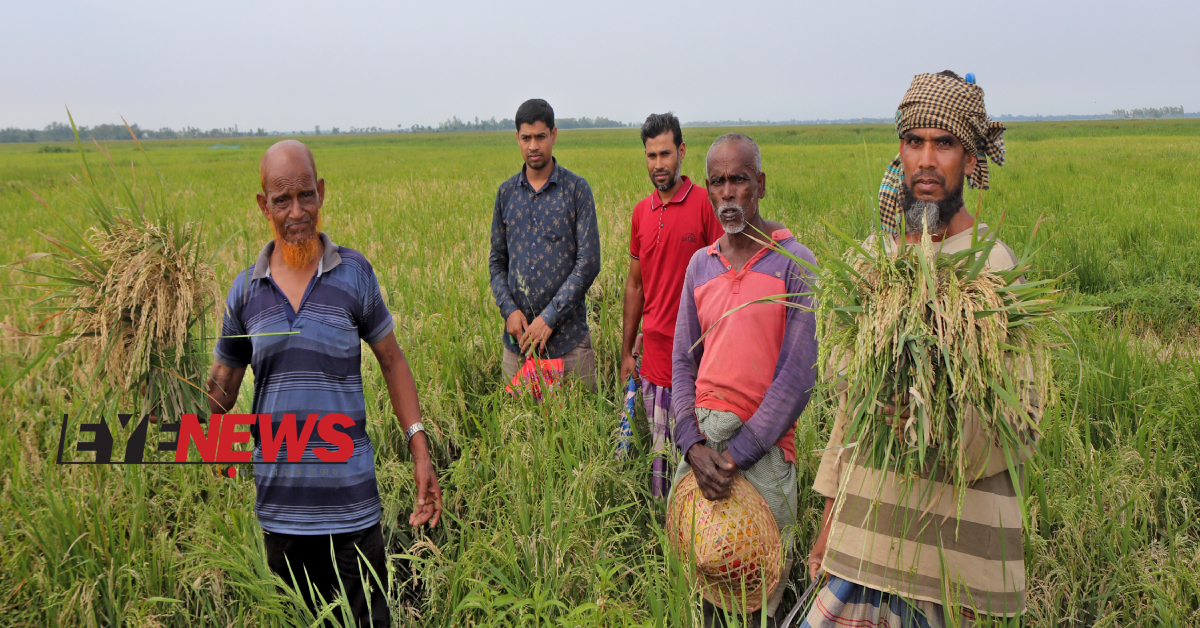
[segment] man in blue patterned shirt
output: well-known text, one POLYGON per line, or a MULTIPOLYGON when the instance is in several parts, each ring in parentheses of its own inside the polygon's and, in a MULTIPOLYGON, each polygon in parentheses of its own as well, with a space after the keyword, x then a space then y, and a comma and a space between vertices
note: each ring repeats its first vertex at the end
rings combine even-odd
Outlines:
POLYGON ((373 447, 366 429, 366 410, 361 377, 361 344, 364 340, 378 359, 395 413, 405 433, 414 464, 417 506, 408 523, 436 525, 442 510, 440 489, 420 422, 420 410, 413 376, 393 334, 394 322, 384 303, 372 266, 361 253, 335 244, 319 229, 325 186, 317 174, 312 153, 302 143, 288 139, 269 148, 260 165, 262 192, 256 196, 261 211, 273 227, 275 238, 266 244, 254 265, 237 275, 227 299, 221 338, 216 345, 208 387, 210 412, 221 415, 233 409, 247 365, 254 369, 253 415, 269 415, 279 452, 275 460, 290 460, 288 444, 302 450, 299 464, 264 464, 263 435, 253 426, 257 518, 263 530, 268 566, 290 584, 295 583, 311 610, 318 604, 310 595, 310 586, 328 601, 344 590, 356 625, 391 625, 384 591, 387 575, 373 447), (310 414, 318 417, 337 412, 352 422, 340 436, 354 444, 346 464, 314 465, 321 448, 332 449, 321 430, 302 427, 310 414), (289 424, 300 439, 280 437, 289 424), (295 414, 295 424, 284 418, 295 414))
POLYGON ((565 372, 577 375, 589 388, 596 389, 595 360, 588 327, 585 294, 600 271, 600 246, 595 206, 590 188, 584 179, 558 165, 551 152, 557 137, 552 107, 542 99, 531 99, 522 104, 516 114, 517 139, 525 162, 521 171, 500 185, 496 196, 491 235, 490 273, 491 288, 505 322, 503 373, 510 380, 523 365, 523 356, 533 352, 543 358, 562 358, 565 372))

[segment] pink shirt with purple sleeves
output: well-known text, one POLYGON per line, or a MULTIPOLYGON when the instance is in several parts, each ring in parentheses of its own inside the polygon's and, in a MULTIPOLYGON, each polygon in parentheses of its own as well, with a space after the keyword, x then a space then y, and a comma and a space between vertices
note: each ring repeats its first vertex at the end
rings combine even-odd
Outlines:
MULTIPOLYGON (((720 252, 719 241, 693 254, 685 277, 674 341, 672 403, 676 416, 675 441, 684 456, 692 445, 705 441, 695 420, 695 407, 736 413, 745 425, 728 443, 729 452, 740 469, 749 469, 777 443, 789 462, 794 462, 794 425, 809 399, 815 381, 817 352, 814 312, 777 303, 759 303, 747 306, 722 319, 726 313, 741 305, 766 297, 810 292, 810 272, 775 249, 779 247, 814 265, 815 257, 784 228, 772 232, 773 246, 763 247, 738 273, 720 252), (694 350, 690 349, 707 329, 708 334, 694 350)), ((814 304, 810 296, 790 296, 787 300, 810 309, 814 304)))

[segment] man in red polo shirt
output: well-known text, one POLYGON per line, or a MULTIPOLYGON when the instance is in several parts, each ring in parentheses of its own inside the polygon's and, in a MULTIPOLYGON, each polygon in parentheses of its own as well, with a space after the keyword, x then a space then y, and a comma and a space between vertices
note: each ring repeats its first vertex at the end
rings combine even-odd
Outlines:
POLYGON ((674 420, 671 404, 672 358, 673 340, 685 272, 693 253, 717 240, 723 232, 705 190, 679 172, 686 150, 678 118, 668 113, 649 115, 641 129, 649 177, 657 190, 637 204, 633 212, 630 247, 631 260, 624 296, 623 344, 620 381, 625 383, 638 367, 635 353, 639 324, 643 327, 640 375, 643 398, 656 456, 652 464, 652 495, 665 498, 670 489, 670 471, 674 465, 665 457, 674 451, 668 444, 674 420))

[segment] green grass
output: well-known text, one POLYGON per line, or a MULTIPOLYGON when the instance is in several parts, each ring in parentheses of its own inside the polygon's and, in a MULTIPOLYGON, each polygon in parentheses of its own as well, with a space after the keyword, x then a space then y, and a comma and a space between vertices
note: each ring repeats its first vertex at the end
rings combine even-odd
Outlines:
MULTIPOLYGON (((338 243, 362 251, 374 264, 417 382, 446 497, 446 523, 427 534, 404 524, 412 503, 411 468, 374 359, 364 359, 364 377, 390 552, 410 556, 420 590, 414 602, 404 560, 394 559, 393 612, 399 626, 690 625, 695 601, 661 547, 662 507, 647 498, 647 464, 613 462, 621 306, 631 208, 650 191, 636 130, 563 131, 555 154, 560 163, 588 179, 597 198, 604 258, 601 275, 591 290, 590 313, 602 382, 599 396, 573 390, 541 406, 508 399, 500 384, 500 319, 489 292, 486 262, 494 191, 521 163, 511 134, 483 134, 308 138, 327 186, 324 227, 338 243)), ((1200 351, 1200 265, 1194 252, 1200 180, 1191 172, 1200 149, 1200 120, 1013 124, 1008 135, 1009 164, 993 170, 993 191, 982 200, 984 221, 1008 212, 1002 238, 1020 253, 1040 215, 1045 218, 1035 244, 1045 245, 1035 265, 1049 275, 1066 275, 1071 299, 1112 309, 1071 321, 1083 366, 1064 359, 1057 365, 1063 401, 1044 418, 1043 456, 1027 470, 1032 523, 1026 548, 1031 622, 1037 625, 1200 625, 1200 351)), ((229 481, 208 467, 65 467, 53 465, 61 415, 112 418, 127 400, 83 407, 82 384, 60 364, 13 384, 0 400, 0 569, 0 625, 258 626, 308 621, 286 593, 277 592, 265 566, 248 474, 229 481)), ((888 126, 744 128, 762 143, 768 190, 762 211, 787 225, 814 250, 832 241, 818 219, 824 217, 857 237, 867 234, 880 175, 898 147, 888 126)), ((222 290, 269 236, 255 203, 258 159, 271 140, 245 139, 240 150, 207 151, 208 141, 148 141, 147 148, 187 218, 204 220, 212 247, 233 236, 218 258, 222 290)), ((87 225, 82 196, 70 179, 81 176, 77 154, 44 152, 39 145, 0 145, 0 213, 7 245, 0 263, 49 249, 39 235, 87 225), (43 208, 29 192, 42 196, 58 215, 43 208)), ((809 490, 818 460, 813 453, 799 458, 801 548, 814 539, 822 502, 809 490)), ((817 400, 799 421, 797 453, 824 447, 829 409, 817 400)), ((0 286, 0 323, 29 330, 39 321, 25 306, 32 293, 0 286)), ((37 352, 32 340, 0 340, 0 386, 6 385, 37 352)), ((716 129, 685 129, 691 150, 683 171, 696 177, 716 129)), ((150 179, 131 141, 107 146, 126 178, 133 160, 139 185, 150 179)), ((249 408, 248 382, 239 406, 249 408)), ((0 271, 6 284, 23 280, 0 271)), ((647 450, 643 428, 636 448, 647 450)))

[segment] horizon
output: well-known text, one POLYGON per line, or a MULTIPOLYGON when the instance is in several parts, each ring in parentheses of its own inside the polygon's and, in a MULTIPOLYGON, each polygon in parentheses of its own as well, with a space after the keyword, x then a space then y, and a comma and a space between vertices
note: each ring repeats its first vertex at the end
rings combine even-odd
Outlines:
MULTIPOLYGON (((169 137, 139 136, 143 140, 166 139, 226 139, 287 136, 367 135, 443 133, 509 133, 507 129, 481 129, 443 130, 436 127, 424 127, 419 130, 375 127, 342 129, 317 125, 311 130, 280 130, 250 129, 242 130, 238 127, 204 129, 190 125, 182 127, 153 129, 134 122, 128 122, 128 128, 151 134, 166 131, 180 133, 192 130, 204 135, 169 137)), ((893 124, 890 119, 882 117, 803 120, 796 119, 778 120, 740 120, 680 121, 681 126, 687 128, 713 128, 769 126, 879 125, 893 124)), ((1110 120, 1136 121, 1163 120, 1200 117, 1200 112, 1184 111, 1180 114, 1155 116, 1149 115, 1117 115, 1116 111, 1106 114, 1004 115, 992 116, 995 120, 1007 122, 1079 122, 1110 120)), ((560 131, 625 130, 638 128, 638 123, 621 121, 599 116, 591 120, 607 120, 621 125, 615 126, 558 127, 560 131)), ((43 127, 30 128, 0 127, 0 131, 47 132, 57 124, 70 129, 69 122, 55 121, 43 127)), ((74 140, 42 139, 14 141, 0 138, 0 143, 48 143, 74 140)), ((101 127, 124 127, 126 123, 100 123, 92 126, 76 125, 81 132, 101 127)), ((475 117, 470 120, 458 120, 455 115, 454 121, 469 123, 473 122, 512 123, 511 119, 485 120, 475 117)), ((586 118, 557 117, 556 120, 590 120, 586 118)), ((128 137, 116 137, 101 141, 126 141, 128 137)), ((1137 112, 1149 111, 1156 108, 1138 108, 1137 112)))

